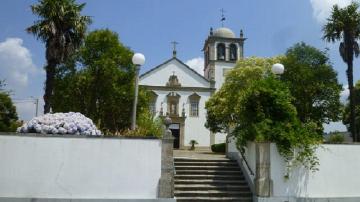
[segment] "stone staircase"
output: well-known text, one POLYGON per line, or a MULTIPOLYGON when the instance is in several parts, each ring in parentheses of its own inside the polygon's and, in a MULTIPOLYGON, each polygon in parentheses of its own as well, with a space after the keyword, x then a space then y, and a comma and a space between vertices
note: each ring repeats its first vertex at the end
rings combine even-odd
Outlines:
POLYGON ((178 202, 193 201, 227 201, 252 202, 252 194, 240 168, 236 162, 225 158, 221 159, 205 159, 183 158, 174 158, 176 175, 175 173, 175 181, 174 194, 178 202))

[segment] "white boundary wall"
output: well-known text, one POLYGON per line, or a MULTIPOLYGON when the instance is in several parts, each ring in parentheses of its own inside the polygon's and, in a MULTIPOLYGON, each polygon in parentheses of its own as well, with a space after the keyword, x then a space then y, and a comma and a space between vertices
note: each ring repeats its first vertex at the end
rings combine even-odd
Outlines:
MULTIPOLYGON (((314 173, 302 167, 294 168, 290 173, 290 178, 285 180, 286 166, 284 161, 278 152, 275 144, 271 143, 270 151, 271 165, 270 169, 271 175, 271 179, 273 183, 272 196, 268 198, 258 198, 258 201, 301 201, 309 199, 313 201, 360 201, 360 176, 359 172, 360 168, 360 145, 334 144, 323 144, 317 149, 316 154, 319 159, 320 165, 318 166, 319 170, 314 173)), ((246 166, 241 159, 242 158, 235 146, 234 140, 230 140, 228 144, 228 156, 234 159, 237 159, 247 176, 250 186, 254 186, 254 182, 255 176, 250 175, 246 166)), ((256 164, 255 143, 249 142, 245 153, 245 157, 251 169, 255 172, 256 168, 256 164)), ((255 187, 251 187, 253 191, 255 187)))
POLYGON ((319 170, 313 173, 302 167, 298 167, 291 172, 289 180, 284 180, 285 170, 285 163, 278 152, 275 144, 271 144, 271 178, 273 182, 273 193, 274 197, 284 197, 317 198, 351 197, 360 197, 360 176, 359 172, 360 168, 360 145, 351 145, 339 144, 335 145, 325 144, 317 149, 316 154, 319 159, 320 165, 318 166, 319 170))
POLYGON ((245 159, 244 160, 242 156, 240 153, 237 149, 236 145, 236 141, 234 137, 229 137, 227 140, 227 155, 230 159, 237 160, 237 161, 243 172, 247 181, 252 192, 255 193, 255 189, 254 184, 256 168, 256 153, 255 143, 251 142, 247 142, 247 148, 246 146, 244 155, 245 159))
POLYGON ((161 140, 157 139, 94 138, 21 136, 17 135, 0 135, 0 196, 12 198, 61 198, 84 199, 94 198, 99 199, 153 199, 157 197, 158 182, 161 174, 161 140))

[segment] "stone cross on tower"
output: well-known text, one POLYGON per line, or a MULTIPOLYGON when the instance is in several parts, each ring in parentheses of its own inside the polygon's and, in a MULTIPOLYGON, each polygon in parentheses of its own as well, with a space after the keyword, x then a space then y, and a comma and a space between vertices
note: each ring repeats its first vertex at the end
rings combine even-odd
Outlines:
POLYGON ((173 56, 175 59, 176 56, 176 52, 177 54, 176 49, 176 45, 179 43, 175 41, 174 41, 170 43, 174 44, 173 45, 173 56))
POLYGON ((225 11, 223 8, 220 10, 221 14, 221 21, 220 19, 222 26, 223 28, 224 26, 224 22, 226 19, 224 14, 225 12, 225 11))

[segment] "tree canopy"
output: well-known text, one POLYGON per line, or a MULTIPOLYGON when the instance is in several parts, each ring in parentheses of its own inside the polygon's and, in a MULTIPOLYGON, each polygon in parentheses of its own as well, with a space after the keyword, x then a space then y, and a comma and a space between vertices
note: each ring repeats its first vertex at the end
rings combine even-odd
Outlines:
POLYGON ((280 78, 286 83, 290 90, 291 94, 294 98, 293 103, 297 110, 299 119, 304 123, 311 121, 316 123, 322 128, 322 123, 328 123, 331 121, 338 121, 340 117, 341 112, 340 93, 342 88, 337 79, 337 75, 329 61, 329 59, 326 53, 304 43, 298 43, 288 49, 285 55, 281 60, 281 62, 285 67, 284 73, 280 78))
POLYGON ((0 80, 0 132, 12 132, 16 131, 17 125, 18 115, 17 117, 16 107, 14 106, 12 101, 8 93, 2 89, 3 85, 3 84, 0 80))
POLYGON ((321 136, 317 135, 313 122, 303 123, 298 119, 296 107, 292 104, 294 99, 287 85, 274 75, 270 71, 272 65, 281 61, 282 57, 272 58, 259 58, 253 57, 238 61, 236 67, 227 74, 225 82, 221 88, 210 98, 206 104, 207 114, 207 121, 206 126, 215 132, 224 132, 230 128, 231 135, 236 136, 237 144, 240 150, 245 146, 247 141, 274 142, 277 144, 280 154, 286 158, 284 160, 300 162, 312 170, 316 170, 317 160, 314 151, 315 146, 319 141, 321 136), (297 154, 294 153, 294 149, 297 149, 297 154))
MULTIPOLYGON (((54 112, 60 112, 75 111, 80 112, 92 119, 97 124, 100 129, 112 132, 123 130, 129 127, 133 100, 134 96, 134 84, 135 68, 131 61, 133 52, 119 41, 117 34, 107 29, 103 30, 96 30, 88 34, 85 39, 84 44, 72 61, 62 67, 57 75, 53 102, 54 106, 53 108, 54 112)), ((140 89, 139 94, 138 115, 148 108, 148 100, 145 91, 140 89)))
POLYGON ((227 73, 224 84, 222 86, 206 103, 207 114, 207 118, 206 127, 207 127, 214 132, 226 132, 229 126, 233 126, 237 124, 239 119, 237 112, 237 110, 241 108, 239 102, 242 98, 246 89, 254 82, 262 78, 264 74, 268 74, 271 68, 272 64, 280 62, 280 57, 274 58, 265 58, 251 57, 243 60, 239 60, 236 65, 232 70, 227 73))

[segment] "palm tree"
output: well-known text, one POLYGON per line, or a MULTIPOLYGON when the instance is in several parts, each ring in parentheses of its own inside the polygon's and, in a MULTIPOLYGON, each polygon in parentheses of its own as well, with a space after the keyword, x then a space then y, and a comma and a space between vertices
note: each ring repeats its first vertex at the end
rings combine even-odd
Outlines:
POLYGON ((80 12, 84 8, 85 4, 76 4, 75 0, 39 0, 39 3, 31 6, 32 12, 40 18, 39 20, 35 21, 33 25, 27 28, 27 32, 32 34, 45 43, 46 47, 46 57, 47 63, 45 67, 46 75, 44 100, 45 102, 44 109, 44 113, 49 113, 51 106, 51 99, 53 92, 54 79, 57 66, 65 61, 81 44, 85 35, 87 26, 92 22, 89 16, 81 16, 80 12))
POLYGON ((343 60, 347 65, 347 71, 346 69, 347 76, 350 95, 349 94, 350 108, 350 128, 354 141, 359 141, 355 125, 355 102, 353 80, 353 62, 354 56, 357 57, 359 56, 359 46, 356 41, 360 36, 360 15, 358 12, 359 4, 352 2, 350 5, 344 8, 339 8, 338 5, 334 5, 331 14, 323 28, 324 36, 323 34, 323 39, 329 42, 341 41, 339 48, 340 54, 343 60))

